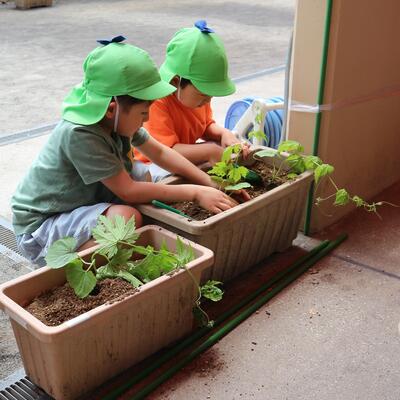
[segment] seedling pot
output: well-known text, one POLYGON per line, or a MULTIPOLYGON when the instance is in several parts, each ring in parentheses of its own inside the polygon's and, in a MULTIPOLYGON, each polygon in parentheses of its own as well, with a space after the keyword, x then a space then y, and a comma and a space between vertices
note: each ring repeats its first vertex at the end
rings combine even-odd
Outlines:
MULTIPOLYGON (((192 308, 198 295, 197 288, 188 273, 183 269, 171 276, 165 275, 142 286, 138 292, 120 301, 110 304, 103 305, 54 327, 46 326, 23 308, 35 297, 66 282, 64 269, 52 269, 44 267, 0 286, 0 307, 9 315, 26 373, 32 381, 56 399, 67 400, 74 399, 95 388, 112 377, 190 332, 193 324, 192 308)), ((150 245, 159 249, 164 239, 170 251, 175 251, 176 235, 158 226, 146 226, 137 230, 140 235, 137 243, 141 245, 150 245)), ((190 244, 196 257, 186 266, 198 281, 213 262, 213 254, 210 250, 185 240, 185 245, 190 244)), ((93 248, 83 251, 81 255, 93 253, 93 248)))
MULTIPOLYGON (((179 235, 211 249, 214 253, 215 261, 209 275, 202 278, 219 280, 225 282, 244 272, 273 253, 283 251, 291 246, 297 234, 305 207, 308 191, 313 179, 313 172, 305 171, 294 181, 287 182, 247 202, 202 221, 194 221, 166 210, 157 208, 151 205, 141 205, 137 207, 146 218, 147 222, 163 226, 179 235)), ((160 182, 160 184, 178 184, 183 182, 179 177, 170 178, 160 182)), ((269 165, 282 162, 275 158, 263 157, 262 161, 269 165)), ((252 157, 245 162, 246 166, 250 166, 256 161, 252 157)), ((266 149, 266 147, 261 147, 256 150, 266 149)))

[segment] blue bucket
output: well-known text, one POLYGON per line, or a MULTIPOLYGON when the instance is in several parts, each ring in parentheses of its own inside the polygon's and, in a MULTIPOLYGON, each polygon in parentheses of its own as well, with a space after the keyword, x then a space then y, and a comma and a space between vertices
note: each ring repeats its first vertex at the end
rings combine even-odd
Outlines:
MULTIPOLYGON (((267 137, 267 141, 263 144, 273 148, 277 148, 280 142, 283 122, 283 109, 269 111, 268 113, 267 113, 264 126, 264 132, 267 137)), ((229 108, 226 115, 224 124, 226 128, 232 130, 241 117, 257 97, 247 97, 233 103, 229 108)), ((265 99, 266 103, 278 103, 283 102, 283 97, 278 96, 265 99)), ((246 139, 248 134, 253 128, 251 126, 246 133, 246 139)))

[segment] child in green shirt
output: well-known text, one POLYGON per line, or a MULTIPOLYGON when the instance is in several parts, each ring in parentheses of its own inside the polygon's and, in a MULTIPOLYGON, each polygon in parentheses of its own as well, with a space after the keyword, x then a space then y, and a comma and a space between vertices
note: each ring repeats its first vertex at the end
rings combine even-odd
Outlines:
POLYGON ((167 202, 190 200, 215 213, 228 209, 235 205, 232 199, 215 188, 210 178, 177 152, 151 138, 142 125, 149 118, 149 107, 152 101, 171 94, 176 88, 161 80, 154 62, 144 50, 121 42, 125 39, 121 36, 108 41, 100 41, 104 45, 90 52, 84 63, 84 81, 73 89, 63 102, 62 118, 17 189, 12 199, 13 223, 18 245, 21 251, 33 262, 42 262, 49 246, 58 239, 67 236, 73 236, 78 240, 77 249, 81 250, 94 244, 91 231, 101 213, 109 217, 120 215, 127 219, 135 215, 137 228, 142 224, 141 214, 129 204, 149 202, 154 199, 167 202), (132 179, 133 167, 131 157, 132 145, 138 147, 148 158, 172 173, 180 175, 198 185, 159 185, 149 182, 139 182, 132 179))

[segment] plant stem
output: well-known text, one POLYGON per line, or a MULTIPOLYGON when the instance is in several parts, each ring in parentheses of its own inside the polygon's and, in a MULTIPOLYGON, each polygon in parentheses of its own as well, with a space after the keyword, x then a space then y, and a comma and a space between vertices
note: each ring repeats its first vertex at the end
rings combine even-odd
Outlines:
POLYGON ((182 268, 187 272, 193 281, 196 286, 198 290, 199 296, 195 302, 195 307, 206 317, 207 321, 207 325, 210 323, 210 319, 208 315, 201 307, 201 301, 202 295, 200 286, 198 282, 189 269, 188 269, 185 264, 182 268))

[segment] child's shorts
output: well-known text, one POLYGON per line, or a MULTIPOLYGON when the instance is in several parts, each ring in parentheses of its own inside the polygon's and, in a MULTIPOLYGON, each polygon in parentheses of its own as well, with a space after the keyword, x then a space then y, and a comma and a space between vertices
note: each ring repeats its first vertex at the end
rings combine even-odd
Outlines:
POLYGON ((91 238, 91 230, 97 223, 98 218, 106 209, 112 205, 111 203, 100 203, 92 206, 82 206, 72 211, 56 215, 45 220, 40 227, 32 233, 19 235, 16 238, 18 247, 22 254, 31 261, 40 265, 44 265, 44 259, 50 245, 57 240, 69 236, 74 237, 77 241, 76 249, 86 242, 91 238))
POLYGON ((171 173, 155 164, 154 163, 146 164, 138 160, 135 160, 132 171, 131 175, 134 180, 139 181, 151 181, 155 183, 168 176, 172 174, 171 173))

